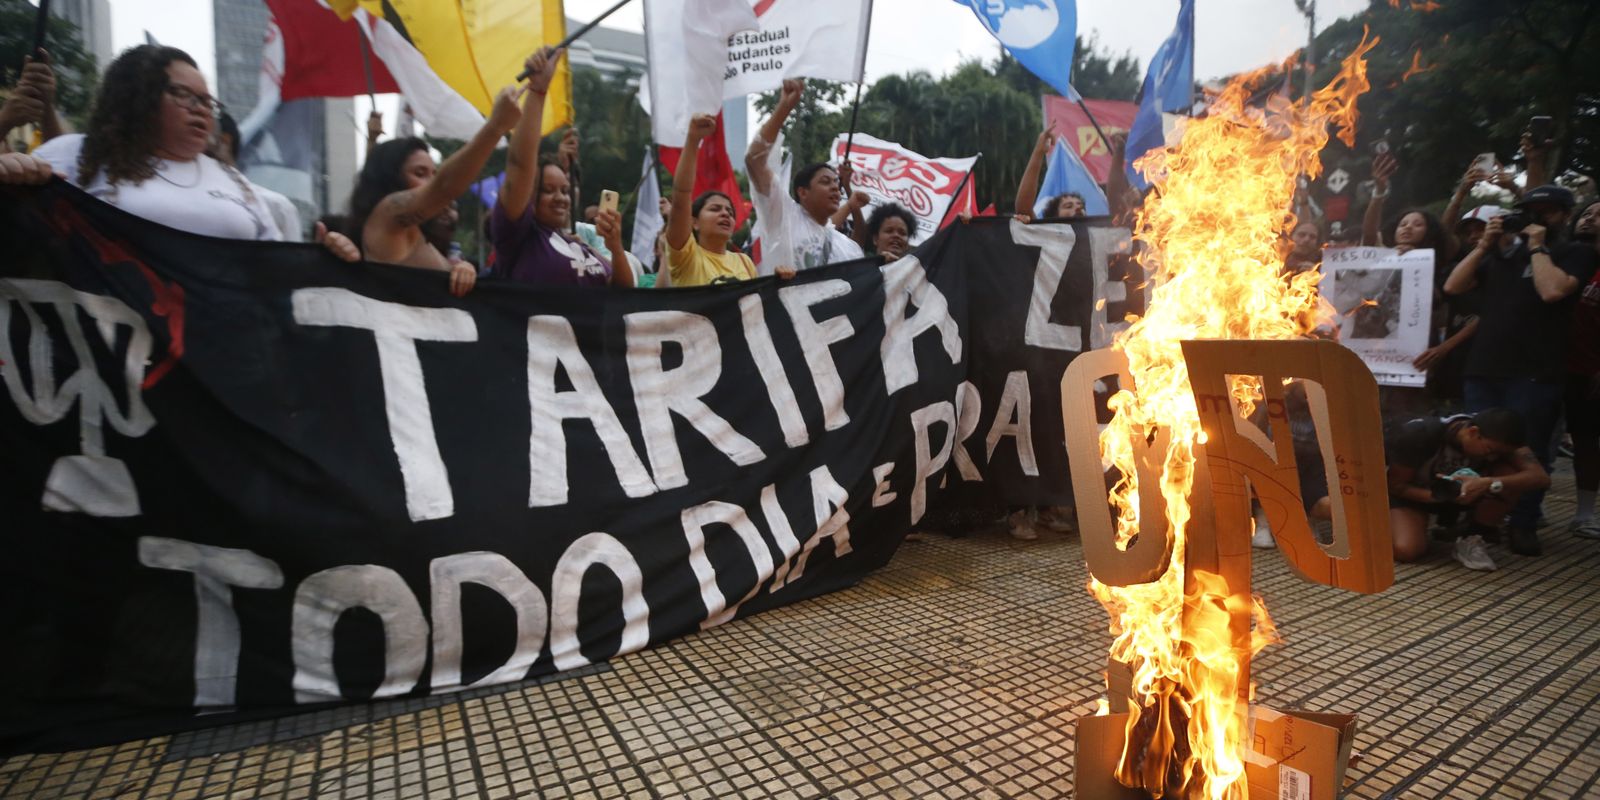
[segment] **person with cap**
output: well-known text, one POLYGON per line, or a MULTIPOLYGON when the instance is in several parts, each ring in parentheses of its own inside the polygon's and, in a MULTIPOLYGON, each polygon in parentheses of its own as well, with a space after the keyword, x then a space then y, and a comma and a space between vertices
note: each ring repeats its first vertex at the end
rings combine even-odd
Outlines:
MULTIPOLYGON (((1543 185, 1527 191, 1515 206, 1516 213, 1490 219, 1476 247, 1453 268, 1443 287, 1447 294, 1460 295, 1482 286, 1478 331, 1472 338, 1464 369, 1464 393, 1468 412, 1503 406, 1516 411, 1526 421, 1528 445, 1548 472, 1552 462, 1550 442, 1561 411, 1571 339, 1573 311, 1580 288, 1592 279, 1600 259, 1592 245, 1568 240, 1565 227, 1573 208, 1573 194, 1558 185, 1543 185)), ((1520 498, 1507 521, 1512 552, 1537 556, 1543 551, 1536 532, 1544 491, 1530 491, 1520 498)))
MULTIPOLYGON (((1441 408, 1455 412, 1461 410, 1464 400, 1463 372, 1470 341, 1477 331, 1481 289, 1451 296, 1443 292, 1443 285, 1451 270, 1443 270, 1436 279, 1434 327, 1436 343, 1413 360, 1414 367, 1426 372, 1426 389, 1431 399, 1441 408)), ((1455 237, 1468 255, 1483 237, 1488 220, 1507 214, 1506 210, 1498 206, 1486 205, 1474 208, 1461 217, 1454 230, 1455 237)))

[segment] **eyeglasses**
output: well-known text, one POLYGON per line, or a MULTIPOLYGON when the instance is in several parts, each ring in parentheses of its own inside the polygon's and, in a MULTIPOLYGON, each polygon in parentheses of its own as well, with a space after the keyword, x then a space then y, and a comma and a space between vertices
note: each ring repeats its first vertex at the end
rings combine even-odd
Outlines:
POLYGON ((165 88, 165 93, 170 96, 181 106, 187 109, 197 111, 203 110, 207 111, 214 117, 220 117, 225 109, 224 105, 212 96, 196 93, 184 87, 176 85, 170 85, 165 88))

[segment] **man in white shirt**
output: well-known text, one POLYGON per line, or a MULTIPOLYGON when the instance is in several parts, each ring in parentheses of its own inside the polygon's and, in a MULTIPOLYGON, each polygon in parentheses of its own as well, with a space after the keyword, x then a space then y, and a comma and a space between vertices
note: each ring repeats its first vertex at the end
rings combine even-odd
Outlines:
POLYGON ((779 101, 770 118, 762 125, 747 151, 746 164, 756 212, 763 225, 761 273, 770 274, 778 267, 791 267, 798 270, 862 258, 863 252, 858 244, 831 224, 830 219, 838 210, 841 202, 841 188, 837 171, 825 162, 809 165, 796 172, 792 187, 778 186, 767 159, 788 117, 800 101, 804 86, 802 80, 784 80, 779 101))

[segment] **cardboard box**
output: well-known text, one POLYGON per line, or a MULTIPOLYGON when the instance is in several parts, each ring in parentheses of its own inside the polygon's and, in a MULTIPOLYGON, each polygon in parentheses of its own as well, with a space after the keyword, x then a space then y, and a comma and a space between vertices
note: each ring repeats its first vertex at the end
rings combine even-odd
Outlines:
MULTIPOLYGON (((1285 712, 1252 705, 1251 746, 1245 756, 1248 800, 1334 800, 1340 795, 1356 729, 1355 715, 1293 711, 1285 712)), ((1149 797, 1145 792, 1121 786, 1114 774, 1124 746, 1127 713, 1115 713, 1107 715, 1079 717, 1076 728, 1075 769, 1075 796, 1081 800, 1138 800, 1149 797)))

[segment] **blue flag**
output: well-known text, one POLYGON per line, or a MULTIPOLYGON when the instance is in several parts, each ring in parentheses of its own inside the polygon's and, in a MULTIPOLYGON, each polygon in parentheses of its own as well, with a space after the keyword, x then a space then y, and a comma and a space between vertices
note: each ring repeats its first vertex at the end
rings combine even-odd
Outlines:
POLYGON ((1074 100, 1078 97, 1070 82, 1075 47, 1076 25, 1076 0, 955 0, 970 7, 987 29, 1021 64, 1064 96, 1074 100))
POLYGON ((1073 150, 1067 146, 1064 138, 1058 137, 1050 155, 1046 172, 1042 182, 1039 197, 1033 209, 1035 216, 1042 216, 1046 205, 1053 197, 1068 193, 1076 193, 1084 199, 1086 216, 1101 216, 1109 214, 1109 206, 1103 191, 1073 150))
POLYGON ((1149 188, 1149 183, 1133 166, 1134 161, 1152 149, 1164 146, 1162 112, 1173 113, 1188 111, 1193 101, 1194 22, 1194 0, 1181 0, 1176 26, 1151 59, 1141 93, 1140 107, 1128 137, 1124 169, 1132 186, 1142 192, 1149 188))

